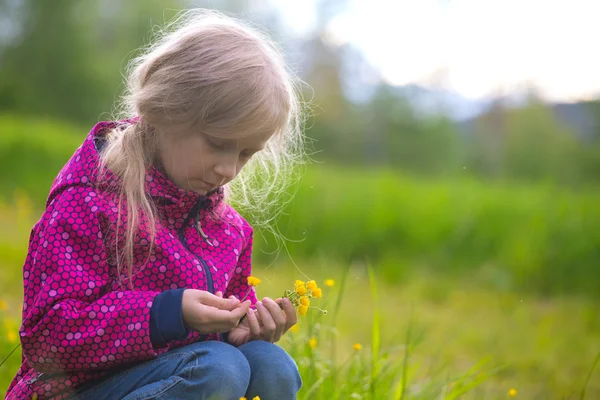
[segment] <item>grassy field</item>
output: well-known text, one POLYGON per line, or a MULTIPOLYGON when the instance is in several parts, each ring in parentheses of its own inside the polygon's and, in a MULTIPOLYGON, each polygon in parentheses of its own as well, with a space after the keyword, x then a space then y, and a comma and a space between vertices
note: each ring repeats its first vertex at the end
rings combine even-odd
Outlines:
MULTIPOLYGON (((266 253, 274 249, 272 238, 258 234, 255 249, 255 274, 264 280, 258 291, 263 296, 279 297, 297 279, 306 279, 294 263, 323 287, 324 297, 319 303, 330 311, 326 317, 313 312, 301 319, 297 332, 290 332, 282 342, 298 362, 305 384, 299 399, 456 399, 506 399, 513 388, 518 399, 600 399, 600 368, 591 369, 600 350, 600 268, 600 189, 592 187, 575 190, 539 182, 531 185, 473 180, 467 176, 437 180, 411 178, 397 171, 352 169, 319 164, 309 171, 278 227, 290 240, 276 258, 266 253), (323 284, 325 278, 337 281, 331 289, 323 284)), ((22 295, 22 269, 30 229, 41 213, 51 181, 85 136, 87 130, 55 122, 0 116, 0 311, 0 358, 5 356, 17 345, 22 295)), ((0 395, 5 390, 20 364, 19 350, 0 369, 0 395)))
MULTIPOLYGON (((278 225, 280 232, 289 238, 288 247, 293 257, 300 259, 326 258, 348 263, 358 259, 371 261, 386 281, 401 283, 413 269, 427 269, 449 276, 476 275, 480 280, 500 290, 525 290, 542 295, 583 294, 600 299, 600 228, 600 189, 594 186, 575 189, 542 182, 527 184, 499 181, 488 182, 472 179, 468 175, 442 179, 420 179, 389 169, 362 169, 319 164, 311 166, 278 225)), ((0 201, 11 202, 15 190, 24 190, 38 209, 43 206, 53 178, 87 134, 87 129, 45 120, 30 120, 0 114, 0 201)), ((268 265, 274 258, 266 253, 276 248, 267 233, 265 242, 259 234, 256 260, 268 265)))
MULTIPOLYGON (((298 361, 305 384, 299 398, 324 399, 339 398, 374 399, 403 398, 420 399, 505 399, 510 389, 516 389, 518 398, 535 399, 578 399, 595 357, 600 351, 600 319, 596 302, 577 296, 542 297, 511 290, 499 290, 484 286, 476 279, 447 277, 415 268, 401 283, 389 284, 378 275, 376 287, 372 287, 366 266, 360 263, 344 264, 325 259, 316 259, 311 262, 298 263, 302 272, 290 263, 255 267, 255 274, 264 280, 258 290, 261 296, 279 297, 285 289, 291 289, 293 280, 306 278, 302 273, 318 281, 324 292, 323 298, 312 303, 330 311, 325 317, 311 309, 308 315, 300 318, 297 332, 290 332, 281 343, 298 361), (335 285, 329 288, 323 284, 325 279, 335 279, 335 285), (363 346, 359 352, 353 349, 354 343, 363 346)), ((36 215, 27 197, 17 197, 14 206, 0 206, 0 270, 3 278, 0 282, 0 350, 3 357, 15 346, 20 319, 21 283, 21 265, 26 249, 28 231, 36 215)), ((19 365, 20 352, 16 352, 0 370, 0 387, 5 390, 19 365)), ((587 399, 600 398, 600 371, 595 371, 587 387, 587 399)))
MULTIPOLYGON (((376 301, 371 291, 366 266, 354 265, 350 269, 338 314, 323 316, 313 313, 312 318, 301 318, 299 334, 291 339, 296 356, 304 367, 303 374, 309 386, 324 375, 324 384, 317 389, 324 399, 331 398, 327 393, 332 389, 326 373, 331 361, 331 341, 333 336, 338 361, 349 360, 361 367, 353 373, 343 369, 340 381, 350 385, 348 394, 357 392, 357 398, 369 398, 374 342, 373 323, 375 315, 379 314, 380 334, 379 360, 386 373, 377 380, 377 399, 394 398, 405 368, 407 372, 406 398, 441 399, 453 398, 459 388, 468 389, 462 398, 473 399, 505 399, 510 389, 518 390, 518 398, 535 399, 580 399, 582 389, 595 358, 600 352, 600 321, 597 305, 583 298, 571 297, 541 298, 510 291, 500 292, 482 288, 467 279, 451 280, 430 275, 416 273, 404 284, 377 284, 376 301), (312 352, 308 340, 317 337, 318 347, 312 352), (363 349, 356 353, 352 348, 354 343, 362 343, 363 349), (406 369, 404 363, 407 349, 410 357, 406 369), (360 384, 355 384, 358 375, 360 384)), ((263 295, 280 296, 282 291, 275 289, 290 287, 289 278, 299 275, 294 266, 268 268, 262 272, 267 281, 262 289, 263 295)), ((310 276, 322 282, 326 278, 341 276, 342 266, 323 262, 312 265, 310 276)), ((587 387, 587 399, 600 398, 600 371, 596 371, 587 387)), ((333 309, 340 289, 337 285, 325 291, 324 308, 333 309)))

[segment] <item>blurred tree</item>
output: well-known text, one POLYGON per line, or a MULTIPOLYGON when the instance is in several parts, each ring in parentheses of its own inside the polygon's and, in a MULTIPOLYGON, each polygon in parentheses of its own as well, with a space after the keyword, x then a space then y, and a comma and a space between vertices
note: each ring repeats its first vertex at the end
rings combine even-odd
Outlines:
MULTIPOLYGON (((122 80, 125 65, 140 46, 149 42, 150 38, 149 32, 173 18, 182 8, 183 1, 177 0, 133 0, 125 2, 118 0, 57 0, 52 2, 39 0, 0 0, 1 20, 10 20, 14 23, 3 34, 4 39, 0 44, 0 111, 49 116, 86 124, 93 123, 100 119, 110 118, 114 103, 123 89, 122 80)), ((223 1, 220 9, 231 7, 238 11, 242 9, 242 1, 223 1)), ((196 5, 208 6, 208 2, 195 1, 196 5)))
MULTIPOLYGON (((77 0, 36 1, 32 0, 20 0, 18 7, 22 13, 21 26, 12 27, 19 35, 3 45, 0 51, 2 63, 0 67, 0 105, 1 109, 33 114, 49 115, 74 120, 88 120, 95 115, 96 99, 100 91, 100 85, 93 75, 91 66, 93 49, 87 42, 80 22, 73 13, 77 0)), ((2 9, 10 8, 8 0, 2 0, 2 9)))
POLYGON ((506 138, 506 156, 504 173, 511 177, 518 177, 529 180, 544 179, 566 182, 574 182, 578 180, 577 171, 576 153, 580 151, 581 145, 576 139, 573 133, 560 123, 554 116, 550 107, 536 99, 531 99, 527 106, 513 110, 507 115, 506 138))

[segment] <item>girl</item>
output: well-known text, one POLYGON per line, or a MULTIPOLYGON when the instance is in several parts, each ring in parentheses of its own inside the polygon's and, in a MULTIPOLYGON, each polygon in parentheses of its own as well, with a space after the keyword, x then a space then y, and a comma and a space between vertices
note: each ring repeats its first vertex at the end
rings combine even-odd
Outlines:
POLYGON ((274 344, 297 320, 295 309, 288 299, 257 299, 249 282, 253 236, 252 227, 224 201, 229 195, 240 204, 264 207, 281 189, 281 177, 303 156, 297 90, 278 50, 264 35, 216 12, 188 11, 172 25, 167 33, 132 63, 125 98, 127 119, 97 124, 54 181, 44 213, 32 231, 24 271, 23 322, 20 331, 24 362, 8 390, 7 399, 235 399, 258 396, 262 399, 294 399, 302 383, 296 365, 287 353, 274 344), (262 183, 262 189, 252 189, 254 183, 262 183))

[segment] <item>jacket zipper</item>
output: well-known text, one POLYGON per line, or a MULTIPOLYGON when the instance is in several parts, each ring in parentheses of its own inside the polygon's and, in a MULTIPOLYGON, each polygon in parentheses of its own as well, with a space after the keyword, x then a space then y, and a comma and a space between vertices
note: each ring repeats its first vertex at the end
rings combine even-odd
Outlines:
MULTIPOLYGON (((184 229, 189 225, 189 221, 196 215, 199 214, 200 209, 205 200, 204 198, 201 198, 192 209, 186 218, 184 222, 178 232, 179 238, 184 246, 196 259, 200 261, 203 267, 207 281, 208 291, 214 295, 214 283, 212 275, 208 266, 205 260, 201 257, 195 254, 190 248, 185 237, 184 233, 184 229)), ((200 234, 204 240, 207 240, 206 236, 202 231, 202 235, 196 223, 194 223, 196 230, 200 234)))
POLYGON ((45 373, 38 373, 37 375, 29 379, 25 382, 29 385, 33 384, 35 382, 41 378, 44 374, 45 373))

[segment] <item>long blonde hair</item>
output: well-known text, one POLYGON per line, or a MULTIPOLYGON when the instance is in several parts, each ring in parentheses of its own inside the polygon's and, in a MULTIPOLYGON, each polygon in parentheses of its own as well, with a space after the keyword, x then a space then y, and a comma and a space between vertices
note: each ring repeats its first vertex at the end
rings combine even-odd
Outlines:
POLYGON ((297 176, 297 166, 304 163, 303 104, 300 99, 300 87, 303 83, 288 68, 278 47, 260 30, 219 12, 195 9, 186 11, 160 31, 156 40, 128 65, 127 87, 117 119, 140 117, 137 123, 124 125, 109 132, 107 142, 101 153, 101 171, 109 170, 120 179, 120 205, 127 204, 126 217, 122 217, 120 206, 117 227, 125 226, 125 244, 121 252, 117 251, 117 269, 120 277, 125 262, 131 283, 134 237, 141 218, 146 217, 151 239, 150 252, 155 238, 155 208, 145 192, 145 172, 153 163, 158 144, 158 137, 174 131, 203 132, 224 138, 231 134, 274 133, 264 149, 253 157, 227 189, 229 201, 244 211, 255 226, 271 229, 284 204, 289 198, 287 189, 297 176))

